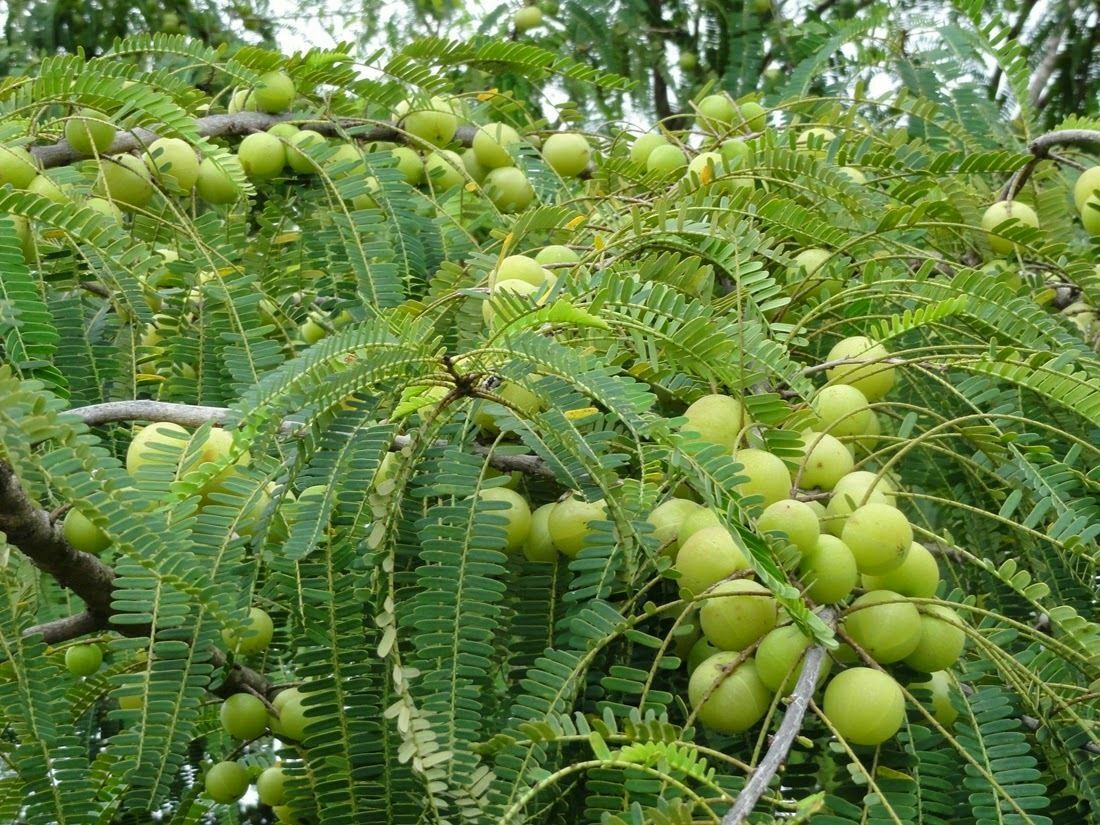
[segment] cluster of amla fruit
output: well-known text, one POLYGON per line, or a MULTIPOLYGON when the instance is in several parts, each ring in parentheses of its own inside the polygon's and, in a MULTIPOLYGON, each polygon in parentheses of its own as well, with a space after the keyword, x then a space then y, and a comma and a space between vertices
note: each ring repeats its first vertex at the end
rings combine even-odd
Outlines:
MULTIPOLYGON (((803 456, 794 475, 780 457, 764 450, 738 447, 749 423, 740 401, 724 395, 706 395, 687 408, 685 428, 707 441, 729 447, 742 468, 738 495, 755 498, 763 507, 752 526, 762 535, 771 534, 781 550, 776 554, 814 604, 836 604, 841 611, 840 634, 848 641, 834 659, 849 666, 866 657, 881 666, 902 666, 917 680, 930 678, 934 712, 945 725, 953 719, 946 671, 959 659, 966 640, 965 625, 955 611, 934 602, 941 575, 935 556, 915 540, 909 520, 896 505, 897 482, 883 474, 857 468, 847 444, 878 434, 871 402, 881 400, 895 383, 895 368, 883 346, 859 336, 841 341, 828 356, 830 383, 810 402, 820 429, 802 432, 803 456)), ((648 517, 659 543, 672 558, 682 595, 702 602, 697 614, 700 634, 688 651, 689 699, 699 720, 709 728, 729 734, 747 730, 763 719, 776 695, 791 691, 810 641, 797 626, 783 621, 783 613, 768 589, 753 579, 747 552, 717 513, 688 499, 672 498, 660 504, 648 517)), ((904 721, 905 695, 894 677, 878 667, 848 666, 827 682, 823 712, 834 729, 853 745, 877 745, 895 736, 904 721)), ((826 657, 817 684, 824 682, 834 662, 826 657)))

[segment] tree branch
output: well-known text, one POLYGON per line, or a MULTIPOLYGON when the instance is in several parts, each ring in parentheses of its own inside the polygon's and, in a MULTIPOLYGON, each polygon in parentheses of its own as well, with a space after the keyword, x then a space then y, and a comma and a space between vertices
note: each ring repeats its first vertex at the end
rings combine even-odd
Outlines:
POLYGON ((1015 172, 1009 179, 1000 195, 998 200, 1012 200, 1023 187, 1041 160, 1050 158, 1053 148, 1061 146, 1100 146, 1100 130, 1070 129, 1046 133, 1034 139, 1027 147, 1032 156, 1025 165, 1015 172))
MULTIPOLYGON (((779 728, 773 738, 769 749, 754 771, 749 780, 721 821, 721 825, 740 825, 752 811, 786 761, 792 746, 800 731, 805 714, 817 685, 819 670, 826 652, 823 646, 815 644, 806 651, 800 674, 779 728)), ((831 609, 821 612, 821 618, 830 624, 835 621, 835 614, 831 609)))

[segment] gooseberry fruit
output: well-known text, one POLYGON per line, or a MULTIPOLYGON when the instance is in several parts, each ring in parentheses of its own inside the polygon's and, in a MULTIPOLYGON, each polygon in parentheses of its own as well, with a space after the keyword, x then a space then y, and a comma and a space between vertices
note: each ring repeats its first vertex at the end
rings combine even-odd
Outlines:
POLYGON ((957 662, 965 647, 966 635, 962 627, 962 621, 955 611, 942 605, 929 604, 922 606, 920 616, 920 638, 916 647, 903 661, 915 670, 929 673, 948 669, 957 662))
POLYGON ((485 179, 489 170, 478 161, 477 156, 472 147, 464 150, 461 154, 462 161, 467 173, 472 180, 478 183, 482 183, 485 179))
POLYGON ((227 733, 236 739, 251 740, 260 736, 266 731, 268 722, 268 710, 260 699, 250 694, 239 693, 229 696, 222 704, 219 711, 220 722, 227 733))
POLYGON ((281 766, 273 766, 262 771, 256 780, 256 789, 261 803, 274 807, 282 805, 285 800, 285 787, 286 775, 281 766))
POLYGON ((264 132, 255 132, 243 138, 237 149, 238 158, 245 173, 250 178, 256 180, 265 180, 273 178, 282 171, 286 163, 286 151, 282 142, 276 137, 264 132))
POLYGON ((684 170, 688 162, 685 153, 677 146, 670 144, 656 146, 649 154, 646 163, 647 172, 659 174, 666 177, 680 173, 684 170))
POLYGON ((295 741, 299 741, 303 738, 306 724, 305 711, 302 705, 303 695, 299 688, 289 688, 278 693, 272 701, 272 705, 278 713, 278 719, 273 715, 269 716, 269 727, 272 733, 281 738, 295 741))
POLYGON ((814 548, 804 556, 800 563, 800 576, 809 596, 818 604, 831 604, 847 598, 854 588, 858 580, 858 571, 855 560, 849 548, 838 538, 828 534, 820 536, 814 548))
POLYGON ((573 177, 579 175, 588 165, 591 153, 591 147, 583 135, 576 133, 555 133, 547 138, 542 148, 542 156, 546 163, 559 175, 563 177, 573 177))
POLYGON ((531 515, 530 529, 523 545, 523 554, 529 561, 551 563, 556 561, 558 552, 549 533, 549 517, 556 504, 552 502, 542 505, 534 510, 531 515))
POLYGON ((212 800, 218 803, 229 804, 236 802, 244 796, 249 786, 249 774, 245 767, 234 761, 223 761, 214 765, 207 771, 204 782, 204 786, 207 794, 212 800))
POLYGON ((772 695, 760 679, 755 661, 750 657, 739 664, 735 664, 742 655, 736 651, 720 651, 698 665, 689 679, 688 696, 700 722, 713 730, 724 733, 735 733, 747 730, 761 720, 771 705, 772 695))
POLYGON ((453 140, 458 127, 458 119, 449 100, 441 97, 433 97, 425 104, 409 104, 407 112, 403 119, 403 125, 406 131, 423 141, 438 146, 445 146, 453 140))
POLYGON ((785 534, 789 542, 797 547, 801 554, 806 554, 816 547, 820 534, 820 522, 816 513, 807 503, 791 499, 784 499, 773 503, 766 507, 757 520, 757 528, 760 533, 777 532, 785 534))
POLYGON ((534 198, 534 190, 522 171, 514 167, 493 168, 486 176, 483 183, 485 192, 496 208, 505 213, 520 211, 530 205, 534 198))
POLYGON ((902 564, 889 572, 879 575, 862 575, 862 583, 865 590, 891 590, 906 596, 917 598, 930 598, 935 595, 940 579, 938 564, 934 556, 921 544, 913 542, 902 564))
POLYGON ((698 531, 681 544, 675 559, 674 568, 680 575, 679 582, 680 591, 687 596, 699 596, 711 586, 738 571, 750 569, 750 563, 726 527, 716 526, 698 531))
POLYGON ((826 687, 822 712, 840 736, 851 744, 871 746, 879 745, 896 735, 904 722, 905 708, 904 695, 896 681, 885 673, 866 667, 848 668, 837 674, 826 687))
POLYGON ((75 508, 69 510, 63 521, 62 532, 65 539, 72 547, 80 551, 92 554, 98 554, 107 548, 110 544, 110 540, 100 529, 75 508))
POLYGON ((548 271, 534 259, 525 255, 510 255, 500 260, 495 269, 490 272, 489 279, 490 288, 495 287, 497 283, 509 280, 517 280, 524 281, 539 288, 546 282, 548 271))
POLYGON ((268 71, 259 77, 259 81, 249 98, 259 110, 270 113, 277 113, 287 110, 293 102, 296 92, 295 84, 286 72, 280 70, 268 71))
POLYGON ((551 267, 556 265, 576 263, 580 260, 580 255, 568 246, 551 244, 540 250, 535 256, 535 261, 541 265, 551 267))
POLYGON ((144 427, 132 440, 127 450, 126 459, 126 468, 131 475, 137 475, 144 467, 152 465, 175 465, 179 463, 190 436, 187 430, 176 424, 165 422, 157 422, 144 427))
POLYGON ((713 132, 722 131, 733 123, 737 111, 734 102, 726 94, 712 94, 701 99, 696 105, 697 114, 700 124, 703 128, 713 132))
POLYGON ((521 137, 515 129, 505 123, 489 123, 478 129, 473 138, 472 147, 478 162, 487 169, 493 169, 512 166, 514 162, 512 153, 521 143, 521 137))
POLYGON ((64 132, 66 140, 81 155, 97 155, 106 151, 114 141, 117 129, 104 113, 85 107, 66 121, 64 132))
POLYGON ((903 660, 917 649, 921 636, 921 618, 916 606, 905 597, 891 591, 880 590, 866 593, 853 601, 843 619, 843 626, 848 636, 872 658, 881 664, 888 664, 903 660))
POLYGON ((980 224, 982 229, 986 231, 989 244, 994 253, 1003 255, 1010 254, 1017 249, 1017 244, 1005 238, 995 230, 1002 225, 1009 221, 1033 228, 1039 228, 1038 216, 1032 208, 1026 204, 1016 201, 998 201, 990 206, 983 214, 980 224))
MULTIPOLYGON (((755 656, 758 674, 761 680, 768 689, 781 695, 787 695, 793 689, 799 678, 805 654, 812 641, 795 625, 784 625, 773 629, 764 636, 757 649, 755 656)), ((824 655, 818 669, 817 684, 821 684, 831 668, 831 659, 824 655)))
POLYGON ((845 445, 832 435, 810 431, 802 433, 803 449, 803 457, 801 471, 798 477, 800 486, 804 488, 816 488, 828 491, 833 489, 840 479, 851 472, 854 467, 854 460, 851 453, 845 445))
POLYGON ((132 155, 122 154, 101 159, 99 163, 99 174, 94 187, 97 193, 111 200, 133 208, 140 208, 148 204, 153 198, 155 191, 149 171, 142 160, 132 155))
POLYGON ((228 648, 242 654, 258 653, 266 649, 272 640, 274 629, 273 623, 269 615, 262 609, 254 607, 249 610, 248 618, 239 635, 236 628, 229 627, 222 629, 222 639, 228 648))
POLYGON ((720 652, 719 648, 715 647, 709 640, 704 637, 699 637, 692 646, 688 654, 687 660, 688 674, 692 673, 701 663, 715 654, 720 652))
POLYGON ((848 518, 841 533, 841 538, 852 552, 861 573, 880 575, 895 569, 903 563, 913 542, 912 529, 907 518, 900 510, 887 504, 871 502, 856 509, 848 518))
POLYGON ((704 529, 711 527, 724 527, 723 521, 716 512, 707 507, 700 507, 687 513, 677 533, 677 543, 680 547, 692 536, 704 529))
POLYGON ((505 520, 504 530, 506 535, 505 551, 512 552, 522 547, 530 531, 532 516, 529 506, 525 499, 515 491, 502 487, 482 489, 478 495, 484 501, 502 502, 508 506, 504 509, 484 510, 505 520))
POLYGON ((684 520, 691 514, 700 509, 701 505, 689 500, 680 498, 671 498, 653 508, 646 520, 654 527, 654 536, 657 540, 660 551, 674 556, 678 548, 677 536, 684 520))
POLYGON ((591 502, 583 501, 573 494, 555 504, 548 517, 547 526, 551 540, 560 553, 570 557, 576 557, 584 545, 587 537, 591 531, 590 522, 606 519, 606 503, 602 500, 591 502))
POLYGON ((325 139, 321 134, 313 130, 307 129, 301 129, 286 138, 287 142, 284 148, 287 165, 296 173, 317 173, 318 165, 304 150, 325 144, 325 139))
POLYGON ((513 21, 517 33, 523 33, 542 24, 543 15, 541 9, 537 6, 529 5, 517 10, 514 16, 513 21))
POLYGON ((121 224, 124 218, 122 210, 112 202, 103 198, 95 197, 90 197, 84 202, 83 206, 109 218, 116 222, 121 224))
POLYGON ((647 133, 638 137, 631 146, 630 157, 632 162, 641 166, 646 166, 650 155, 655 148, 669 144, 669 140, 662 135, 657 133, 647 133))
POLYGON ((826 360, 830 362, 842 360, 873 363, 857 363, 839 364, 828 369, 827 376, 831 382, 854 386, 861 391, 869 402, 881 400, 895 384, 895 374, 894 367, 880 361, 889 357, 887 350, 881 345, 864 336, 853 336, 840 341, 829 352, 826 360))
POLYGON ((212 158, 205 158, 200 162, 196 186, 197 195, 210 204, 224 204, 231 203, 237 200, 240 194, 236 185, 228 173, 218 166, 212 158))
POLYGON ((465 169, 462 158, 455 152, 445 149, 439 149, 429 153, 424 162, 424 178, 433 188, 443 191, 459 187, 465 181, 461 170, 465 169))
POLYGON ((718 444, 728 449, 732 449, 736 446, 745 427, 749 424, 749 419, 740 400, 729 396, 718 394, 710 394, 697 399, 684 411, 685 423, 682 430, 697 433, 703 441, 718 444))
POLYGON ((103 656, 102 650, 98 645, 90 644, 74 645, 67 649, 64 658, 66 667, 71 674, 82 677, 91 675, 97 672, 102 664, 103 656))
POLYGON ((32 155, 25 148, 14 146, 7 146, 0 144, 0 187, 6 184, 10 184, 17 189, 25 189, 38 174, 38 167, 32 155))
MULTIPOLYGON (((1078 210, 1082 210, 1087 202, 1100 188, 1100 164, 1084 170, 1080 175, 1074 185, 1073 194, 1075 205, 1078 210)), ((3 175, 0 171, 0 183, 3 179, 3 175)))
POLYGON ((938 671, 930 674, 929 680, 925 682, 916 682, 909 685, 910 690, 923 689, 930 691, 932 716, 943 726, 950 727, 958 716, 958 712, 951 701, 952 684, 949 674, 945 671, 938 671))
POLYGON ((26 191, 42 196, 55 203, 67 203, 72 201, 70 185, 62 186, 45 174, 39 174, 29 184, 26 191))
POLYGON ((856 387, 845 384, 833 384, 820 389, 811 402, 811 406, 818 419, 818 429, 838 438, 860 435, 866 432, 872 416, 866 396, 856 387))
POLYGON ((765 507, 775 502, 788 498, 791 492, 792 484, 791 474, 786 465, 780 458, 769 452, 754 448, 749 448, 736 451, 733 458, 743 466, 739 474, 746 477, 746 481, 734 488, 741 497, 757 496, 761 498, 761 505, 765 507))
POLYGON ((778 615, 778 608, 775 600, 767 588, 750 579, 737 579, 717 584, 709 593, 700 610, 700 622, 705 636, 716 646, 725 650, 744 650, 774 628, 778 615))

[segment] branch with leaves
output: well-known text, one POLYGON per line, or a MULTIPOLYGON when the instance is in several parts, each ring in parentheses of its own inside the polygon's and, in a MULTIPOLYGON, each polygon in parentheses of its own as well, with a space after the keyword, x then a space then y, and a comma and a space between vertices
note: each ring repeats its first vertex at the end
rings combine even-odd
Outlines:
POLYGON ((1032 157, 1010 177, 1000 195, 999 200, 1012 200, 1023 187, 1041 161, 1052 157, 1052 149, 1063 146, 1083 146, 1100 148, 1100 130, 1069 129, 1047 133, 1036 138, 1029 144, 1028 149, 1032 157))

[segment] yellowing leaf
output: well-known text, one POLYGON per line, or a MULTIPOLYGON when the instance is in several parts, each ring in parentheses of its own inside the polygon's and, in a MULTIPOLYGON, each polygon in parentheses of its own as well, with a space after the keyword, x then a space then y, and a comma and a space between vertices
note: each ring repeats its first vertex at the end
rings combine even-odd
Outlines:
POLYGON ((565 411, 564 415, 568 420, 573 421, 585 418, 598 412, 598 408, 589 406, 572 410, 565 411))
POLYGON ((494 88, 480 93, 477 95, 477 99, 482 102, 489 101, 499 93, 495 87, 494 88))
POLYGON ((583 224, 587 221, 587 215, 577 215, 565 224, 565 229, 574 230, 583 224))

